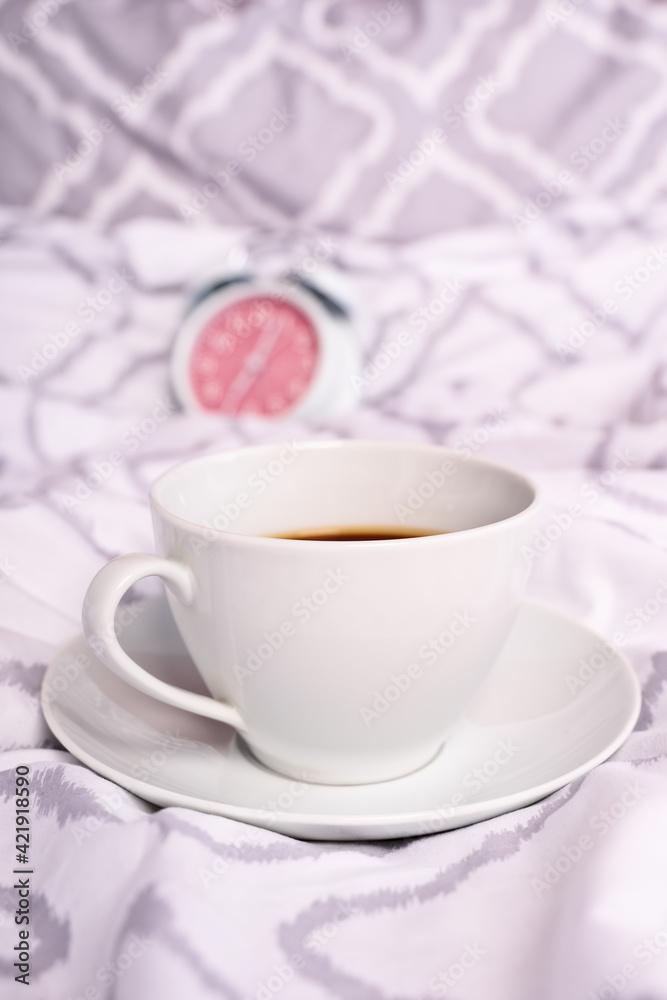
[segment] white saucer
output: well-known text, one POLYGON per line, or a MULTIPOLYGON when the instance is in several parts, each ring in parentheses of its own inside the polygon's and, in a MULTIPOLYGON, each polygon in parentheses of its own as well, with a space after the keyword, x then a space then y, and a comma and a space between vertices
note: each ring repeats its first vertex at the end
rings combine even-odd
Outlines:
MULTIPOLYGON (((362 786, 330 786, 300 783, 276 774, 255 761, 227 726, 154 701, 121 681, 95 658, 81 635, 58 654, 47 670, 42 691, 43 710, 50 727, 65 747, 94 770, 154 804, 198 809, 306 839, 339 840, 394 838, 436 832, 470 824, 537 801, 604 761, 622 744, 634 726, 640 709, 640 688, 629 662, 616 652, 599 653, 600 638, 579 623, 544 606, 526 602, 490 680, 463 721, 435 760, 419 771, 397 780, 362 786)), ((164 598, 153 598, 132 606, 136 617, 119 638, 126 651, 157 676, 205 694, 203 685, 181 641, 164 598)))

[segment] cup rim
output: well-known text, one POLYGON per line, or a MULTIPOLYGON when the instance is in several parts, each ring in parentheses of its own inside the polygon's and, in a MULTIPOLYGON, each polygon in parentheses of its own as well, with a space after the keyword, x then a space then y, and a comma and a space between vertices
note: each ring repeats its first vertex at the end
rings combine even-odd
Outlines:
MULTIPOLYGON (((507 475, 521 482, 533 496, 530 502, 520 511, 487 524, 428 535, 399 538, 354 541, 355 547, 418 544, 456 544, 458 540, 482 533, 504 530, 504 526, 532 517, 540 504, 541 498, 536 484, 528 475, 508 465, 476 456, 469 456, 463 451, 446 446, 427 443, 362 439, 349 439, 305 440, 289 442, 291 447, 303 451, 368 448, 383 449, 404 449, 436 452, 441 458, 450 457, 507 475)), ((295 539, 243 533, 208 527, 175 514, 159 501, 156 495, 162 484, 179 470, 223 460, 233 461, 238 455, 257 454, 285 446, 285 441, 280 441, 216 451, 186 459, 172 466, 156 478, 149 489, 149 501, 152 508, 163 519, 191 535, 200 536, 208 545, 217 543, 268 546, 293 546, 297 544, 300 548, 324 545, 329 552, 333 544, 349 546, 348 542, 327 540, 295 539), (215 538, 209 537, 213 531, 215 538)))

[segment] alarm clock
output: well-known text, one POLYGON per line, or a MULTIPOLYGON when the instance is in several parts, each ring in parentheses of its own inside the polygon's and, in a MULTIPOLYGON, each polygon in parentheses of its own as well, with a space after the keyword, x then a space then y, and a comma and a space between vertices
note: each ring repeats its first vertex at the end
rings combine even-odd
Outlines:
POLYGON ((271 419, 335 416, 351 409, 359 401, 353 380, 360 372, 361 348, 352 318, 352 295, 345 295, 345 280, 331 269, 319 267, 316 279, 293 271, 274 277, 251 274, 224 274, 211 278, 193 290, 185 318, 175 342, 172 357, 172 383, 183 408, 234 417, 250 416, 271 419))

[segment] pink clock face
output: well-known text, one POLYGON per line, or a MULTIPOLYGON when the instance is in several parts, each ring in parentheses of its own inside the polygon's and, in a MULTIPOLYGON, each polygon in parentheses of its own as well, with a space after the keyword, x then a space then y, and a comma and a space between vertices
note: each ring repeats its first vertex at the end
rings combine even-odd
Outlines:
POLYGON ((294 408, 301 400, 311 385, 315 374, 320 350, 318 338, 313 323, 304 312, 292 303, 269 296, 250 295, 220 309, 197 336, 190 358, 190 382, 199 404, 206 410, 229 414, 256 414, 269 417, 278 416, 294 408))

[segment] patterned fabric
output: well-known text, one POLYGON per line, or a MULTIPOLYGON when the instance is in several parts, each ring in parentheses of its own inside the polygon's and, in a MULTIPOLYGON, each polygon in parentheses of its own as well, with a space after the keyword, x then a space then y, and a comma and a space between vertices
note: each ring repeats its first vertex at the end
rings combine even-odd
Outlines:
POLYGON ((4 426, 0 559, 1 723, 0 971, 3 998, 28 995, 15 977, 15 768, 31 768, 31 994, 35 998, 298 1000, 454 997, 458 1000, 666 1000, 667 655, 665 641, 667 407, 665 131, 667 123, 667 11, 661 3, 559 0, 308 2, 60 0, 6 1, 0 10, 0 64, 5 98, 0 107, 6 138, 0 172, 1 402, 4 426), (156 474, 195 453, 253 442, 335 436, 431 441, 461 447, 527 470, 544 494, 544 545, 535 553, 530 592, 611 637, 619 631, 645 691, 636 731, 611 761, 539 804, 455 832, 390 843, 313 844, 182 809, 156 810, 86 768, 54 743, 38 707, 41 676, 54 651, 79 630, 82 597, 94 571, 115 554, 153 547, 146 493, 156 474), (358 409, 335 421, 267 425, 183 414, 169 393, 168 358, 189 282, 276 227, 292 232, 298 257, 326 239, 334 262, 353 278, 367 315, 360 332, 367 360, 358 409), (575 504, 582 510, 565 529, 546 531, 575 504))
POLYGON ((9 137, 0 178, 0 195, 5 202, 30 205, 36 213, 61 212, 105 225, 144 213, 201 222, 252 223, 270 227, 289 224, 407 240, 475 224, 511 221, 531 200, 568 235, 586 226, 601 236, 623 223, 638 225, 650 218, 664 183, 667 10, 662 4, 603 0, 485 0, 463 4, 418 0, 351 0, 260 2, 249 0, 110 0, 87 5, 75 0, 39 0, 28 8, 19 0, 6 0, 0 12, 0 62, 5 96, 0 114, 9 137))

